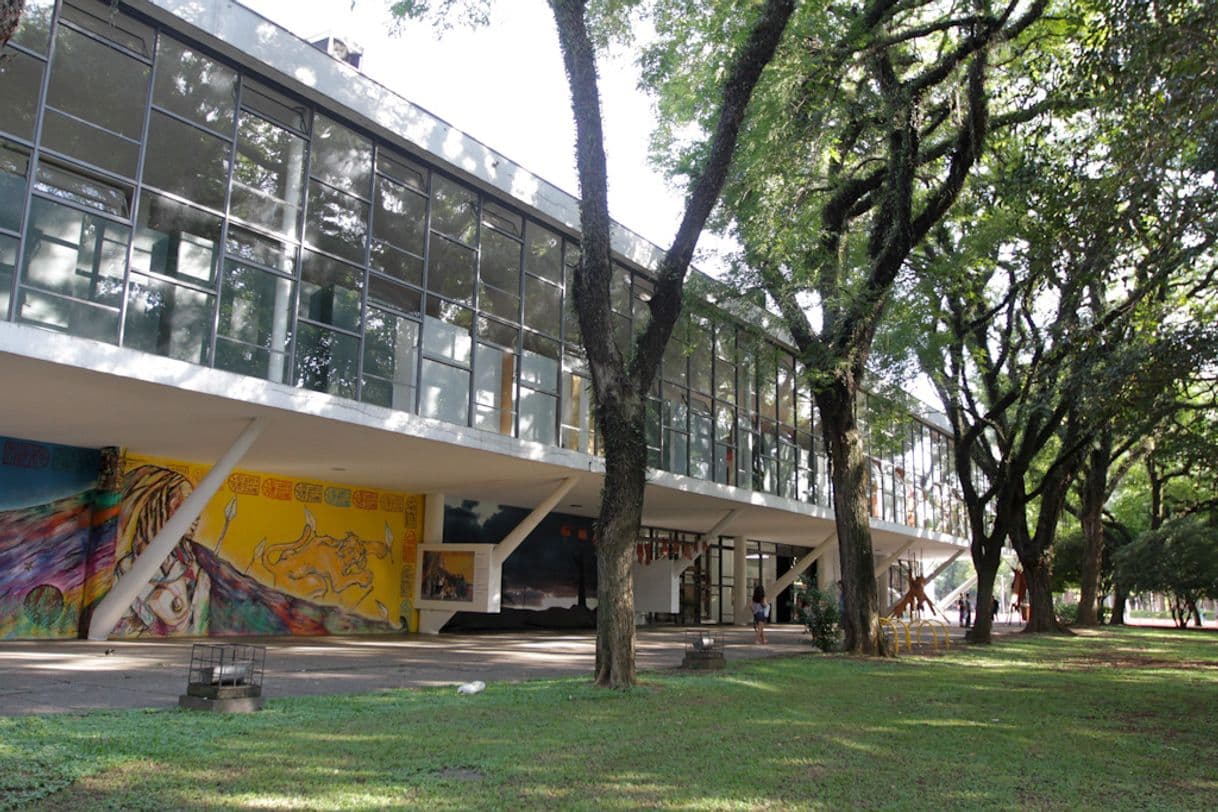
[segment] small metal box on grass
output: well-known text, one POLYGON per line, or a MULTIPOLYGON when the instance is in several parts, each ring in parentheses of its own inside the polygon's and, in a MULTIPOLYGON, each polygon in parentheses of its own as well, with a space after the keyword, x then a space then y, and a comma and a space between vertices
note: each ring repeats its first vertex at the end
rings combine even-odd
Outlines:
POLYGON ((179 696, 179 707, 220 712, 246 712, 258 710, 263 706, 262 683, 265 667, 266 647, 240 644, 193 644, 186 694, 179 696))
POLYGON ((721 669, 725 666, 724 651, 724 644, 722 636, 707 630, 687 631, 683 667, 688 669, 705 670, 721 669))

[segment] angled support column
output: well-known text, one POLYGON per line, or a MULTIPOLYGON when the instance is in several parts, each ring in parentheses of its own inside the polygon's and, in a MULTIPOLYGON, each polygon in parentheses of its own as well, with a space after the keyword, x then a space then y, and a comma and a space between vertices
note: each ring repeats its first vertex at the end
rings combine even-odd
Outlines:
MULTIPOLYGON (((950 557, 924 578, 924 585, 929 585, 944 571, 966 551, 963 549, 958 550, 950 557)), ((885 616, 891 615, 892 611, 900 601, 899 599, 890 604, 884 611, 885 616)))
POLYGON ((817 545, 808 551, 805 555, 795 562, 791 568, 774 582, 766 586, 766 593, 769 599, 773 600, 776 596, 792 585, 796 579, 801 575, 826 552, 834 547, 831 543, 836 537, 836 530, 827 536, 817 545))
POLYGON ((978 578, 975 574, 963 583, 957 588, 947 595, 939 599, 938 604, 943 607, 950 607, 953 601, 966 591, 970 590, 977 584, 978 578))
MULTIPOLYGON (((709 530, 702 534, 703 540, 709 543, 713 543, 723 532, 737 514, 735 508, 727 511, 723 518, 718 522, 709 530)), ((703 553, 699 550, 692 558, 683 565, 681 569, 676 575, 678 577, 696 561, 703 553)))
POLYGON ((236 465, 261 433, 268 421, 264 416, 253 419, 233 444, 215 464, 199 484, 187 497, 134 561, 127 573, 120 577, 94 610, 88 631, 88 639, 94 641, 106 640, 120 620, 166 558, 197 519, 209 501, 227 479, 236 465))
POLYGON ((904 553, 915 543, 916 539, 910 539, 894 553, 883 560, 880 564, 876 566, 875 575, 878 579, 890 566, 898 561, 900 556, 904 553))
POLYGON ((576 477, 569 477, 562 480, 551 494, 544 500, 509 533, 502 541, 495 545, 493 560, 495 567, 501 567, 506 560, 525 539, 556 506, 559 502, 576 484, 576 477))

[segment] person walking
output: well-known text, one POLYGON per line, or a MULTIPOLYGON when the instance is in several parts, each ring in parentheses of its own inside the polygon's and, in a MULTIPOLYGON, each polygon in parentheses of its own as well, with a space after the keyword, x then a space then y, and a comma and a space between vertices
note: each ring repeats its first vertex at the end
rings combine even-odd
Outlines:
POLYGON ((752 612, 755 632, 755 642, 762 645, 766 644, 765 628, 770 616, 770 605, 766 598, 765 588, 759 582, 754 589, 750 608, 752 612))

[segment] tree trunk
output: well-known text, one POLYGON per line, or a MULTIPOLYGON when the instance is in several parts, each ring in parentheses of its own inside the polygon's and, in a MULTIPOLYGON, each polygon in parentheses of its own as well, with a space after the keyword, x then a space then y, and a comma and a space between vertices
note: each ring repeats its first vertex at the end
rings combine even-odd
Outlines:
POLYGON ((977 598, 974 612, 972 628, 966 632, 965 637, 970 643, 987 644, 992 643, 994 586, 997 572, 1001 562, 1001 542, 989 544, 993 552, 989 554, 979 554, 975 546, 973 554, 974 567, 977 574, 977 598))
POLYGON ((1030 633, 1060 632, 1064 630, 1056 617, 1053 605, 1050 578, 1050 567, 1047 560, 1042 558, 1027 560, 1021 557, 1022 564, 1028 589, 1029 618, 1023 632, 1030 633))
POLYGON ((1109 621, 1109 625, 1125 625, 1125 612, 1128 595, 1127 590, 1118 583, 1114 590, 1114 596, 1112 613, 1109 621))
POLYGON ((822 420, 823 432, 829 458, 844 603, 843 623, 845 651, 860 654, 885 655, 888 648, 881 634, 874 557, 870 533, 866 466, 854 408, 859 399, 853 388, 841 382, 836 382, 815 394, 822 420))
POLYGON ((646 448, 642 399, 634 396, 601 411, 599 420, 605 447, 606 469, 596 536, 598 572, 597 637, 595 683, 603 687, 626 688, 635 684, 635 632, 632 570, 644 498, 646 462, 646 448))
POLYGON ((1090 627, 1099 626, 1098 604, 1102 567, 1104 540, 1103 507, 1108 491, 1108 474, 1112 459, 1112 439, 1110 431, 1102 431, 1095 446, 1088 455, 1088 462, 1081 489, 1081 520, 1084 542, 1080 581, 1080 597, 1076 625, 1090 627))

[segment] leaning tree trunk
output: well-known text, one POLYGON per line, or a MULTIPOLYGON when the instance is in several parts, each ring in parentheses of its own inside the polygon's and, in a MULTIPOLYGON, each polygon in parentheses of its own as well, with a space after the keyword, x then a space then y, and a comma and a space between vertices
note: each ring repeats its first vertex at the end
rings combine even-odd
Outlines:
POLYGON ((844 383, 836 382, 829 387, 816 393, 817 406, 822 418, 823 433, 828 453, 844 600, 843 630, 845 650, 852 653, 882 655, 888 652, 880 628, 874 557, 870 533, 866 465, 856 419, 857 393, 844 383))
POLYGON ((596 537, 597 559, 597 636, 595 682, 602 687, 627 688, 635 684, 635 637, 632 563, 644 498, 646 459, 644 412, 640 398, 633 396, 624 402, 602 410, 600 422, 605 449, 606 470, 596 537))

